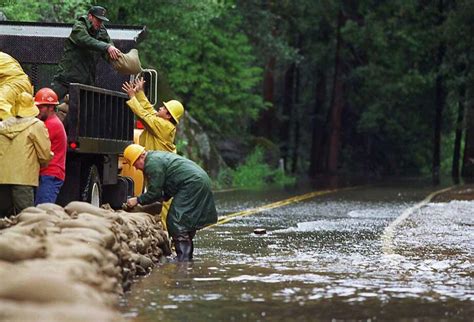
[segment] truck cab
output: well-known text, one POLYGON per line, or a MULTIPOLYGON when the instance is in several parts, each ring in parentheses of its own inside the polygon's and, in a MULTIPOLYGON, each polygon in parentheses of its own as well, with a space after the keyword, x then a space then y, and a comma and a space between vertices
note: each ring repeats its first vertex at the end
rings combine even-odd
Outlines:
MULTIPOLYGON (((68 150, 66 160, 66 179, 56 202, 63 206, 72 201, 79 200, 89 202, 97 206, 107 202, 114 208, 119 208, 126 199, 141 192, 143 181, 143 175, 126 166, 121 169, 120 156, 126 146, 132 143, 137 135, 135 128, 136 121, 134 115, 126 105, 128 97, 121 89, 123 82, 132 79, 138 75, 127 76, 119 74, 104 60, 100 60, 97 67, 95 86, 74 83, 70 84, 69 99, 69 111, 64 122, 68 141, 68 150)), ((72 24, 19 22, 4 21, 0 23, 0 49, 17 59, 29 77, 36 91, 43 87, 49 87, 63 52, 64 42, 71 32, 72 24)), ((125 53, 136 46, 145 36, 146 28, 142 26, 132 26, 108 25, 107 30, 116 47, 125 53)), ((152 70, 144 70, 143 75, 147 81, 146 93, 152 103, 156 101, 156 72, 152 70)))

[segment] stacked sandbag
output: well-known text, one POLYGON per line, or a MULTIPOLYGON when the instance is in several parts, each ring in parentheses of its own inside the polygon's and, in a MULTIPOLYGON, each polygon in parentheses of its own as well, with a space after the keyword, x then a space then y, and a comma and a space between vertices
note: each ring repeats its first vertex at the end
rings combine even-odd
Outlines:
POLYGON ((132 213, 102 209, 83 202, 72 202, 64 208, 53 204, 44 204, 26 209, 16 216, 0 222, 0 272, 0 320, 69 321, 120 321, 121 317, 113 309, 123 291, 123 287, 129 286, 134 276, 148 273, 164 256, 170 254, 169 241, 167 235, 162 229, 158 213, 156 216, 146 213, 132 213), (29 317, 28 312, 36 314, 29 317))

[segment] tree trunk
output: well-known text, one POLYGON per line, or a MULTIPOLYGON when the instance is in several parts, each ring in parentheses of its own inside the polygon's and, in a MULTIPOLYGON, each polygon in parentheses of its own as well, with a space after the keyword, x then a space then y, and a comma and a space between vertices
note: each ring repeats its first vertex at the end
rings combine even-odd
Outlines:
POLYGON ((298 169, 298 164, 300 141, 301 134, 300 127, 300 115, 299 100, 299 96, 300 76, 299 67, 295 67, 295 80, 293 110, 293 118, 292 116, 293 124, 293 143, 292 164, 291 171, 294 175, 298 169))
POLYGON ((462 177, 468 181, 472 181, 472 178, 474 178, 474 104, 471 103, 472 99, 470 96, 470 92, 471 91, 467 90, 465 104, 467 105, 465 108, 466 127, 465 138, 465 143, 463 156, 463 160, 462 171, 461 170, 462 177))
POLYGON ((465 92, 465 85, 464 83, 460 86, 459 95, 458 110, 458 114, 456 124, 455 138, 453 155, 452 168, 452 176, 457 184, 459 181, 459 175, 460 155, 461 145, 463 130, 464 108, 465 92))
MULTIPOLYGON (((432 176, 433 184, 437 185, 440 181, 440 166, 441 134, 442 120, 444 105, 445 105, 446 95, 444 87, 444 78, 440 67, 438 67, 438 74, 435 83, 435 113, 434 126, 433 149, 432 176)), ((444 41, 441 41, 438 47, 436 63, 437 61, 437 66, 441 66, 443 62, 446 49, 444 41)), ((443 0, 439 0, 438 7, 440 17, 438 22, 438 26, 442 24, 444 20, 444 11, 443 0)))
POLYGON ((284 88, 283 105, 282 116, 283 120, 281 121, 280 130, 280 136, 281 152, 284 163, 284 167, 285 171, 289 170, 288 166, 289 158, 289 152, 291 140, 290 136, 291 134, 291 122, 293 106, 293 99, 294 79, 295 65, 296 64, 292 63, 285 73, 285 78, 284 80, 285 84, 284 88))
POLYGON ((344 105, 343 98, 342 62, 341 57, 341 49, 342 45, 341 28, 344 22, 343 14, 341 9, 338 14, 337 33, 336 40, 335 63, 333 83, 330 111, 330 127, 327 165, 329 173, 334 173, 337 171, 341 144, 340 140, 341 136, 341 122, 343 106, 344 105))
POLYGON ((323 167, 323 162, 324 158, 323 147, 324 125, 322 121, 318 119, 318 114, 320 114, 323 109, 323 106, 326 100, 326 74, 321 70, 317 70, 317 77, 315 93, 315 102, 313 110, 312 121, 312 135, 310 155, 310 160, 309 175, 314 178, 321 171, 323 167))
POLYGON ((276 62, 275 57, 271 57, 265 66, 265 70, 263 84, 263 96, 266 103, 270 103, 272 105, 262 112, 253 127, 253 131, 254 135, 258 136, 262 136, 267 138, 271 140, 275 138, 277 134, 275 129, 279 129, 274 102, 274 70, 276 62))

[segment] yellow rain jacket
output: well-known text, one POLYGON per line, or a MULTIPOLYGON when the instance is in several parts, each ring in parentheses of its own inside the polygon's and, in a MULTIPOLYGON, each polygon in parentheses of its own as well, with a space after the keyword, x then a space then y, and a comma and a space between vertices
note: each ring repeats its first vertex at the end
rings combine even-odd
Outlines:
POLYGON ((11 110, 15 103, 16 98, 20 93, 25 92, 33 95, 33 88, 28 77, 16 59, 5 53, 0 51, 0 119, 6 119, 12 115, 11 110))
POLYGON ((17 117, 12 117, 0 123, 0 184, 26 185, 31 186, 38 186, 39 174, 40 166, 45 166, 52 159, 51 144, 47 129, 42 121, 35 117, 40 112, 34 104, 33 97, 28 93, 24 92, 17 96, 12 112, 17 117))
MULTIPOLYGON (((171 122, 156 115, 156 111, 148 100, 143 91, 139 91, 135 96, 126 102, 133 112, 142 122, 145 128, 139 138, 139 144, 143 146, 148 150, 155 150, 176 153, 176 147, 174 143, 176 132, 176 126, 171 122)), ((167 230, 167 223, 166 225, 167 216, 171 203, 172 199, 162 203, 161 219, 164 230, 167 230)))
POLYGON ((140 136, 139 140, 139 144, 143 146, 148 150, 156 150, 176 153, 176 147, 174 143, 176 132, 176 126, 171 122, 156 115, 156 111, 146 97, 143 91, 140 91, 133 97, 126 102, 136 116, 141 120, 145 128, 145 129, 140 136))

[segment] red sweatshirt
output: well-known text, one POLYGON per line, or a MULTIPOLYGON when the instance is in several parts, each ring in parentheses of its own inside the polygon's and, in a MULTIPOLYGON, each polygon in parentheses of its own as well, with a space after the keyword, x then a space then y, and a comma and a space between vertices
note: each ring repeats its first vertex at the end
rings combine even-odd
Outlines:
POLYGON ((51 151, 54 152, 54 157, 49 163, 47 167, 40 169, 40 175, 45 175, 57 177, 59 179, 65 181, 65 166, 67 146, 67 139, 65 130, 63 125, 60 119, 54 114, 46 118, 45 124, 48 130, 51 143, 51 151))

